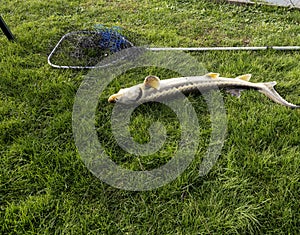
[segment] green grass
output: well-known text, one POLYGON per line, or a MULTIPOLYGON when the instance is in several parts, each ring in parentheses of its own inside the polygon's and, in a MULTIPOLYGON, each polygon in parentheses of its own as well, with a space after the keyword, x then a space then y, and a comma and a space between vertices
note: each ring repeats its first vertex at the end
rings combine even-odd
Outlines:
MULTIPOLYGON (((4 35, 0 35, 0 234, 250 234, 296 234, 300 226, 300 169, 300 112, 273 103, 261 94, 253 91, 245 91, 240 99, 224 94, 228 123, 228 131, 222 154, 211 171, 204 177, 198 176, 198 168, 207 145, 210 132, 210 123, 207 109, 202 97, 193 96, 189 97, 198 115, 201 132, 199 138, 199 148, 195 160, 187 170, 173 182, 155 190, 144 192, 133 192, 116 189, 99 180, 85 167, 75 146, 72 130, 72 110, 76 92, 88 71, 60 70, 51 68, 47 63, 47 56, 63 34, 75 30, 92 29, 95 24, 117 25, 139 36, 131 39, 137 44, 144 41, 154 46, 231 46, 300 45, 299 29, 300 11, 277 7, 218 4, 208 1, 70 1, 48 1, 31 0, 27 1, 10 1, 0 5, 0 13, 18 40, 14 43, 8 42, 4 35)), ((107 104, 106 97, 124 87, 139 83, 149 73, 155 73, 162 78, 173 76, 172 72, 155 68, 148 68, 129 72, 114 80, 100 97, 96 121, 100 141, 115 162, 130 169, 153 169, 167 162, 175 151, 180 132, 176 118, 166 107, 157 104, 140 106, 132 118, 131 131, 134 139, 144 144, 150 137, 145 133, 152 121, 162 121, 169 135, 166 146, 155 155, 144 157, 134 157, 119 148, 112 136, 108 121, 113 105, 107 104)), ((284 52, 265 51, 261 52, 220 52, 190 53, 209 70, 231 77, 246 73, 253 73, 252 82, 277 80, 279 93, 293 103, 300 104, 299 52, 284 52)))

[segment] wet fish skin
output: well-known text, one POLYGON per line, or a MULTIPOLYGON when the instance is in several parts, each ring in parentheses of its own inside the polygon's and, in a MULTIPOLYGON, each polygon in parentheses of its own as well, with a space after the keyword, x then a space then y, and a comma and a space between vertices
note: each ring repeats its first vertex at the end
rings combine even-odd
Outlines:
POLYGON ((144 102, 160 100, 171 98, 176 96, 176 94, 181 93, 187 94, 196 92, 199 93, 199 91, 203 92, 216 89, 224 89, 233 95, 239 97, 241 93, 240 92, 244 90, 256 90, 265 95, 275 102, 284 106, 291 108, 300 108, 300 106, 290 103, 280 96, 274 88, 276 82, 253 83, 249 81, 251 77, 251 74, 247 74, 233 78, 220 77, 218 73, 208 73, 208 74, 201 76, 181 77, 162 80, 155 76, 151 75, 146 77, 143 83, 127 88, 122 89, 117 93, 110 96, 108 100, 111 103, 119 102, 125 104, 144 103, 144 102))

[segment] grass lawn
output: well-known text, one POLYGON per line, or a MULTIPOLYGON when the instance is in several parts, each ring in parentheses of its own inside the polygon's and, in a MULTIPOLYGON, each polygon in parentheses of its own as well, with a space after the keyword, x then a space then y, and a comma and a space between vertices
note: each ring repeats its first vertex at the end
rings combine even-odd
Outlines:
MULTIPOLYGON (((34 0, 22 1, 12 0, 0 5, 0 13, 18 40, 11 44, 0 31, 0 234, 296 234, 300 226, 300 112, 276 104, 260 93, 253 91, 245 91, 240 99, 224 93, 224 100, 228 121, 227 137, 221 155, 211 171, 203 177, 198 176, 198 169, 210 135, 209 113, 202 97, 193 96, 189 97, 199 117, 199 124, 202 128, 195 160, 185 172, 171 183, 152 191, 136 192, 117 189, 99 180, 85 167, 75 145, 72 130, 72 111, 76 92, 88 71, 55 69, 47 65, 47 57, 60 38, 68 32, 93 28, 95 24, 117 25, 139 36, 132 39, 136 44, 145 40, 153 45, 166 47, 233 46, 300 45, 300 11, 279 7, 235 5, 202 0, 196 1, 144 1, 60 0, 46 1, 34 0)), ((107 97, 112 93, 116 93, 120 88, 140 83, 148 73, 156 74, 163 78, 168 78, 175 74, 158 68, 146 68, 126 73, 112 82, 107 90, 100 96, 96 124, 100 141, 115 162, 130 169, 138 170, 155 168, 167 162, 174 153, 180 132, 176 117, 165 107, 156 104, 139 107, 134 114, 130 128, 134 139, 143 142, 148 142, 147 128, 152 122, 158 120, 164 123, 170 136, 166 146, 154 157, 134 157, 120 149, 113 139, 108 121, 113 106, 107 103, 107 97)), ((277 91, 290 102, 300 105, 300 51, 270 51, 253 52, 190 52, 208 71, 217 72, 226 77, 233 77, 251 72, 253 82, 278 81, 277 91)))

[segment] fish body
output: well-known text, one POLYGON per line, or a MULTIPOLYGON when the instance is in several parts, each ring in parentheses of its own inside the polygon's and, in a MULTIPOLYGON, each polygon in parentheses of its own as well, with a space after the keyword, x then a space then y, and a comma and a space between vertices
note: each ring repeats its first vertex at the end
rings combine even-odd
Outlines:
POLYGON ((229 78, 221 77, 216 73, 209 73, 202 76, 195 76, 174 78, 162 80, 155 76, 150 75, 146 77, 143 83, 127 88, 121 90, 117 93, 109 97, 108 101, 112 103, 117 102, 125 104, 143 103, 150 101, 157 101, 167 99, 174 97, 179 93, 187 94, 203 92, 216 89, 224 89, 233 95, 239 97, 242 90, 256 90, 264 94, 276 103, 292 108, 300 108, 300 106, 290 103, 281 97, 274 88, 276 82, 255 83, 249 82, 251 75, 249 74, 244 75, 234 78, 229 78))

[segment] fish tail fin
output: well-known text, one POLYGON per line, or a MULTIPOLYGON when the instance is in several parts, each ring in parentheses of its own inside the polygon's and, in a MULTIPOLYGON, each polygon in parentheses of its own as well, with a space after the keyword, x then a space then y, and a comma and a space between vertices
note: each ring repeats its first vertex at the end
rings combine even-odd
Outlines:
POLYGON ((280 104, 284 106, 286 106, 292 108, 300 108, 300 106, 299 105, 295 105, 291 103, 290 103, 280 96, 278 92, 274 88, 277 83, 275 82, 277 81, 273 81, 271 82, 261 83, 261 89, 259 89, 260 92, 264 94, 268 97, 275 102, 280 104))

